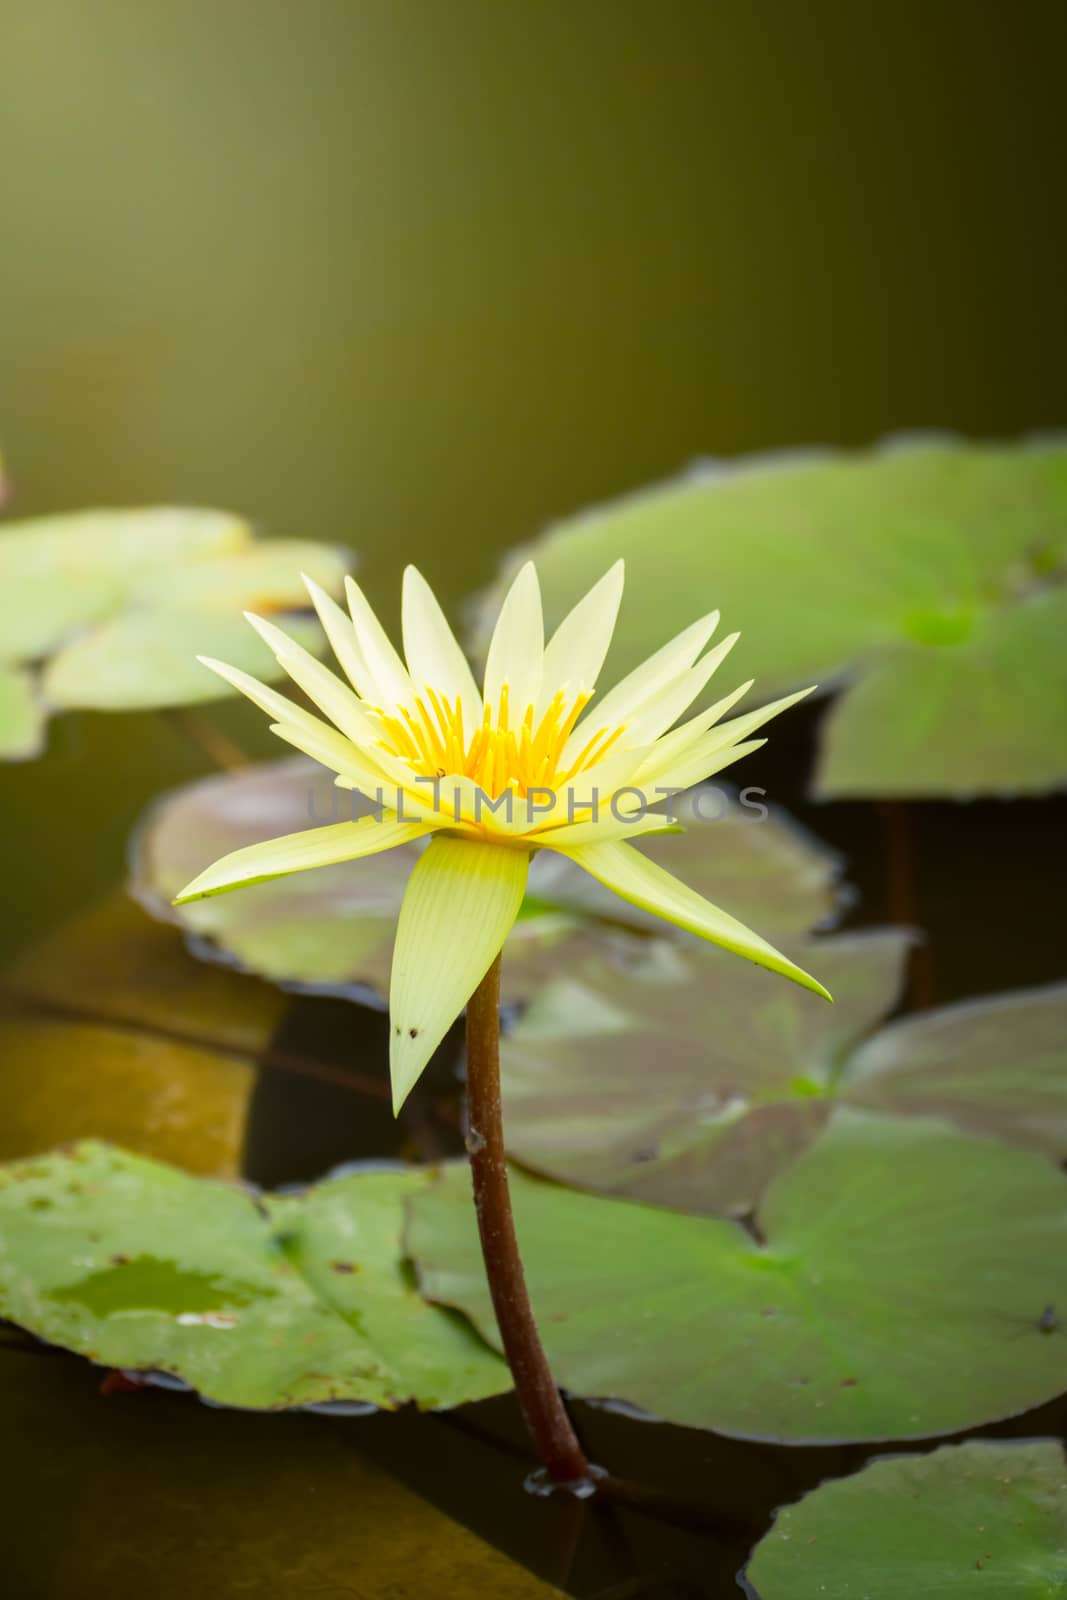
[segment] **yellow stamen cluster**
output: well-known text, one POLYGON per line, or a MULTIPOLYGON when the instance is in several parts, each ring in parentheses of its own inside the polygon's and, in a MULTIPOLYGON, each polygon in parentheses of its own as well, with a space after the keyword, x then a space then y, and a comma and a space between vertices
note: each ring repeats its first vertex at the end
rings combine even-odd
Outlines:
POLYGON ((557 788, 602 758, 624 731, 622 727, 597 732, 574 760, 563 769, 563 752, 580 715, 591 695, 580 692, 569 704, 564 691, 558 692, 535 727, 534 705, 528 705, 517 727, 511 725, 508 686, 504 684, 496 707, 486 703, 481 725, 466 739, 461 701, 450 702, 430 687, 414 700, 413 710, 401 705, 398 716, 378 712, 385 735, 384 746, 410 763, 416 775, 428 777, 467 777, 494 800, 510 787, 521 797, 536 788, 557 788))

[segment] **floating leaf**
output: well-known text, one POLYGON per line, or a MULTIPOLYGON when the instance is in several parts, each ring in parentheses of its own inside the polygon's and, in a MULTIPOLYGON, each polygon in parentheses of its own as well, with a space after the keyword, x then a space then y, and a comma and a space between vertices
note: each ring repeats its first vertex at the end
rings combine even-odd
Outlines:
POLYGON ((717 949, 654 945, 655 959, 625 966, 596 955, 577 960, 568 972, 540 989, 501 1046, 508 1147, 524 1164, 573 1184, 702 1213, 736 1215, 749 1212, 769 1179, 811 1142, 831 1113, 840 1060, 895 1002, 909 935, 896 929, 842 936, 791 946, 790 953, 816 971, 836 998, 833 1008, 802 992, 795 997, 760 968, 727 960, 717 949))
MULTIPOLYGON (((367 1000, 387 992, 394 929, 403 889, 420 847, 400 847, 367 860, 307 871, 174 910, 170 900, 206 863, 248 843, 364 814, 359 798, 336 788, 329 772, 302 758, 212 777, 163 796, 142 823, 134 850, 132 891, 151 914, 174 920, 198 938, 197 952, 239 965, 280 984, 367 1000)), ((717 803, 712 796, 678 797, 672 814, 690 831, 646 838, 636 847, 771 937, 804 931, 832 914, 840 865, 835 855, 809 839, 779 811, 764 818, 721 792, 717 803)), ((508 944, 504 968, 505 997, 524 999, 539 980, 571 960, 570 948, 595 937, 605 945, 613 928, 643 933, 661 925, 606 890, 573 864, 543 851, 533 861, 526 905, 508 944)))
MULTIPOLYGON (((134 710, 207 702, 227 692, 224 681, 197 659, 198 655, 213 656, 265 680, 278 676, 276 659, 240 613, 161 611, 131 612, 106 622, 70 643, 43 671, 42 692, 52 709, 134 710)), ((302 647, 314 650, 321 642, 321 631, 310 619, 287 618, 287 632, 302 647)))
POLYGON ((1061 985, 933 1010, 871 1033, 896 1001, 909 934, 897 929, 787 944, 791 954, 825 981, 837 1001, 832 1009, 703 947, 663 954, 636 967, 588 955, 541 989, 501 1045, 509 1148, 525 1165, 577 1185, 707 1214, 745 1215, 769 1179, 809 1143, 840 1103, 886 1112, 939 1115, 969 1130, 1067 1158, 1067 986, 1061 985))
MULTIPOLYGON (((194 659, 199 654, 217 654, 267 679, 280 675, 276 660, 240 617, 243 607, 272 611, 307 607, 299 571, 306 570, 330 591, 337 591, 350 560, 345 552, 303 541, 256 542, 247 522, 217 510, 149 509, 71 513, 7 525, 0 535, 0 586, 4 594, 4 615, 0 628, 0 663, 45 663, 39 692, 26 674, 0 679, 0 754, 33 754, 40 741, 32 710, 36 697, 52 709, 144 709, 188 704, 227 695, 230 689, 194 659)), ((321 630, 299 615, 286 621, 291 633, 312 649, 322 648, 321 630)))
POLYGON ((242 518, 224 512, 166 507, 76 512, 5 524, 0 533, 0 584, 6 597, 0 643, 0 659, 37 660, 58 650, 75 630, 114 614, 154 568, 165 573, 186 561, 210 560, 240 552, 252 541, 252 530, 242 518))
POLYGON ((35 690, 31 674, 21 669, 0 664, 0 759, 24 759, 38 754, 42 746, 44 718, 35 690))
MULTIPOLYGON (((577 1394, 625 1401, 658 1418, 745 1437, 801 1443, 931 1436, 970 1427, 1042 1404, 1067 1386, 1067 1340, 1042 1331, 1043 1308, 1067 1302, 1067 1182, 1044 1158, 964 1135, 932 1120, 882 1118, 844 1111, 800 1158, 768 1187, 758 1210, 757 1239, 739 1225, 586 1194, 513 1173, 512 1191, 531 1293, 553 1370, 564 1387, 577 1394)), ((453 1166, 438 1185, 413 1199, 407 1241, 428 1298, 463 1310, 491 1343, 498 1339, 483 1272, 465 1171, 453 1166)))
POLYGON ((0 1315, 46 1339, 113 1367, 167 1372, 192 1385, 206 1400, 254 1409, 275 1409, 336 1400, 360 1401, 390 1409, 412 1400, 425 1407, 454 1405, 508 1388, 508 1370, 459 1317, 426 1304, 405 1274, 400 1246, 404 1201, 430 1181, 418 1170, 362 1173, 324 1185, 305 1196, 259 1200, 247 1191, 185 1174, 108 1145, 92 1142, 0 1169, 0 1315))
MULTIPOLYGON (((755 677, 761 699, 810 682, 846 690, 826 723, 816 788, 823 797, 1045 792, 1067 780, 1067 723, 1060 713, 1067 685, 1067 597, 1061 589, 1067 545, 1067 445, 1058 439, 990 446, 933 438, 855 454, 819 452, 753 458, 716 466, 551 527, 534 548, 551 624, 620 555, 627 559, 630 604, 624 604, 607 672, 623 673, 712 604, 743 637, 733 657, 738 678, 755 677)), ((499 588, 486 597, 480 632, 499 601, 499 588)), ((510 556, 500 588, 522 557, 510 556)))
POLYGON ((898 1021, 863 1043, 844 1066, 841 1093, 853 1104, 878 1110, 924 1113, 949 1118, 966 1129, 1045 1152, 1059 1160, 1067 1160, 1067 984, 1058 984, 945 1007, 898 1021))
POLYGON ((747 1570, 746 1593, 754 1600, 852 1600, 870 1593, 874 1581, 879 1600, 911 1600, 922 1595, 964 1600, 982 1592, 998 1600, 1058 1600, 1067 1590, 1067 1464, 1061 1444, 1051 1440, 1000 1442, 979 1440, 941 1447, 927 1455, 898 1455, 874 1461, 854 1476, 823 1484, 795 1505, 780 1509, 770 1532, 758 1543, 747 1570))

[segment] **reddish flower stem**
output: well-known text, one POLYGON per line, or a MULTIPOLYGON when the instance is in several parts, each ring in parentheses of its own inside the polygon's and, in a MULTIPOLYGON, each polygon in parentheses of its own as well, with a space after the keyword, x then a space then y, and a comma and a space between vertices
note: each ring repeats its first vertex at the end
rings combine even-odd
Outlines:
POLYGON ((511 1208, 503 1134, 499 1065, 500 959, 498 955, 469 1002, 466 1021, 468 1134, 467 1143, 482 1252, 498 1327, 525 1421, 550 1480, 564 1484, 590 1479, 590 1469, 566 1411, 543 1350, 529 1298, 511 1208))

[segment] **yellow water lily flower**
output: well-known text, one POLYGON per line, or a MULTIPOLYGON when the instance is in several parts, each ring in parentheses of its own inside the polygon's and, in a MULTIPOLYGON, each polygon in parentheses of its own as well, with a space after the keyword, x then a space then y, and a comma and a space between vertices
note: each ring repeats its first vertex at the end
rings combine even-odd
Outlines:
POLYGON ((347 580, 349 615, 311 580, 305 580, 344 680, 263 618, 248 616, 283 668, 324 716, 316 716, 239 670, 205 657, 201 660, 270 715, 273 732, 335 773, 337 785, 361 792, 375 808, 372 814, 237 849, 196 877, 175 900, 176 905, 305 869, 351 860, 422 838, 431 841, 413 869, 399 915, 390 991, 393 1105, 398 1110, 445 1034, 499 953, 520 911, 531 853, 543 847, 558 851, 629 902, 829 997, 821 985, 755 934, 635 849, 629 841, 666 826, 665 797, 689 788, 765 742, 747 736, 809 690, 725 722, 720 719, 752 686, 747 683, 676 727, 738 638, 734 633, 706 651, 719 619, 716 611, 693 623, 598 700, 593 699, 623 595, 621 560, 581 599, 545 644, 538 579, 532 562, 522 567, 505 598, 492 636, 481 691, 434 594, 413 566, 403 576, 402 660, 357 585, 347 580))

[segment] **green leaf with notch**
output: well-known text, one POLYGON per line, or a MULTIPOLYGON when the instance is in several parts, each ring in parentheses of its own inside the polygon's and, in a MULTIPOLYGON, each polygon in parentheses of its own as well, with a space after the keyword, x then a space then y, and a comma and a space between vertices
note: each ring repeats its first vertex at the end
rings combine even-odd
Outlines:
POLYGON ((0 1168, 0 1314, 41 1337, 113 1367, 164 1372, 184 1380, 208 1400, 254 1409, 277 1409, 342 1400, 393 1408, 413 1400, 422 1407, 449 1406, 502 1391, 510 1382, 506 1365, 481 1342, 462 1318, 424 1302, 403 1265, 401 1243, 404 1201, 430 1181, 420 1170, 370 1171, 334 1180, 300 1197, 268 1197, 184 1173, 111 1146, 91 1142, 0 1168))
POLYGON ((1067 1158, 1067 985, 1058 985, 931 1010, 874 1030, 898 998, 910 934, 898 929, 787 943, 790 955, 825 981, 836 999, 832 1008, 752 967, 726 962, 716 950, 654 947, 654 959, 626 966, 596 954, 583 956, 535 994, 527 1010, 501 1042, 509 1150, 527 1166, 576 1185, 709 1215, 744 1215, 755 1205, 768 1180, 807 1147, 838 1106, 850 1104, 884 1113, 942 1116, 964 1129, 1067 1158))
POLYGON ((875 1587, 879 1600, 906 1600, 935 1595, 941 1600, 970 1600, 978 1593, 1000 1600, 1058 1600, 1067 1590, 1067 1463, 1062 1446, 1054 1440, 976 1441, 944 1446, 927 1455, 897 1455, 872 1462, 856 1475, 823 1484, 794 1505, 782 1508, 752 1555, 743 1587, 752 1600, 855 1600, 875 1587))
MULTIPOLYGON (((1067 1304, 1067 1180, 1043 1157, 968 1136, 930 1119, 890 1119, 847 1110, 765 1191, 751 1232, 736 1223, 584 1194, 513 1172, 512 1191, 532 1299, 555 1376, 571 1393, 625 1402, 663 1420, 756 1439, 817 1443, 931 1436, 968 1428, 1042 1404, 1067 1387, 1067 1339, 1044 1330, 1044 1307, 1067 1304)), ((464 1169, 451 1166, 438 1186, 413 1197, 407 1242, 428 1298, 464 1310, 489 1342, 497 1340, 464 1169)))
POLYGON ((853 453, 816 451, 752 457, 715 465, 552 526, 530 549, 507 557, 501 579, 482 602, 476 640, 483 643, 503 586, 527 554, 537 559, 550 626, 615 559, 626 557, 628 592, 607 669, 608 677, 627 671, 704 610, 720 606, 725 627, 743 632, 731 662, 739 680, 754 677, 761 700, 812 682, 844 692, 823 725, 816 791, 824 797, 1045 793, 1067 781, 1067 722, 1060 713, 1067 690, 1067 592, 1067 444, 1057 438, 993 445, 932 436, 853 453))

